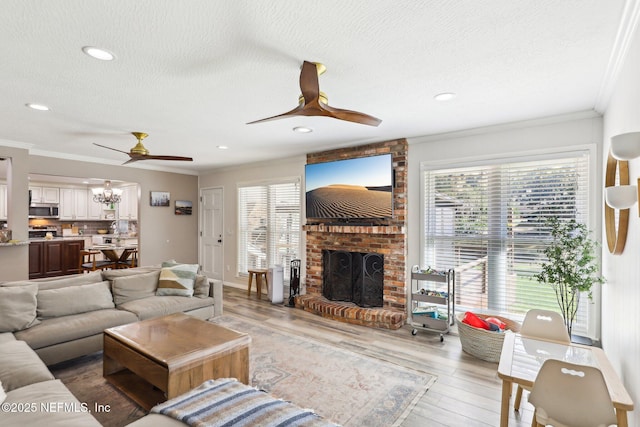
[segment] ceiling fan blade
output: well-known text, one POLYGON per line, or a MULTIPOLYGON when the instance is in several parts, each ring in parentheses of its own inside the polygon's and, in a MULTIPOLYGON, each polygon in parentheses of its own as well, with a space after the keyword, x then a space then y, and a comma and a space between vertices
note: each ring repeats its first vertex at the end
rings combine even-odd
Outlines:
POLYGON ((299 113, 303 110, 303 107, 299 105, 295 108, 294 109, 282 114, 262 119, 246 123, 247 124, 253 124, 263 122, 280 119, 288 117, 301 115, 303 115, 299 113))
POLYGON ((119 152, 127 154, 129 154, 129 152, 124 151, 110 147, 95 143, 92 143, 95 145, 104 148, 119 152))
POLYGON ((344 109, 335 108, 330 106, 326 104, 321 104, 322 108, 331 113, 331 117, 341 120, 353 122, 377 127, 382 121, 375 117, 360 112, 344 109))
POLYGON ((168 155, 145 155, 140 159, 137 160, 162 160, 183 161, 193 161, 193 158, 189 157, 185 157, 168 155))
POLYGON ((300 76, 300 86, 302 94, 306 104, 312 103, 312 101, 319 99, 320 92, 319 88, 318 69, 316 64, 305 60, 303 64, 300 76))
POLYGON ((326 95, 319 90, 319 80, 318 75, 326 70, 323 64, 310 62, 305 60, 303 63, 300 75, 300 87, 302 94, 299 105, 292 110, 286 113, 247 123, 252 124, 294 116, 322 116, 372 126, 377 126, 381 123, 380 119, 360 112, 349 110, 330 107, 327 100, 326 95))
POLYGON ((135 162, 139 160, 142 160, 137 158, 136 158, 132 158, 128 160, 125 162, 121 164, 124 165, 135 162))

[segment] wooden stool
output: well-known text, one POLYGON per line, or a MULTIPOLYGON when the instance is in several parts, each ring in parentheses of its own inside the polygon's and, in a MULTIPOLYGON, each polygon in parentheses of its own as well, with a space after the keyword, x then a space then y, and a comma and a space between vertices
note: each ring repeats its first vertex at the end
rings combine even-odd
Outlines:
POLYGON ((248 272, 249 276, 248 281, 248 292, 247 294, 249 298, 250 296, 252 284, 254 274, 256 278, 256 290, 258 299, 261 299, 262 277, 263 278, 268 288, 267 269, 249 269, 248 272))

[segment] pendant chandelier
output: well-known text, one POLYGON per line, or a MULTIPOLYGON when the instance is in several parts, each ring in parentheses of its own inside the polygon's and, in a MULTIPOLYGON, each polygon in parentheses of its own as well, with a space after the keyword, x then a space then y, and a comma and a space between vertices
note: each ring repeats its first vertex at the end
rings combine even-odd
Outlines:
POLYGON ((113 189, 112 187, 111 181, 105 180, 104 184, 104 188, 93 188, 93 201, 97 203, 101 203, 107 205, 121 202, 122 189, 113 189))

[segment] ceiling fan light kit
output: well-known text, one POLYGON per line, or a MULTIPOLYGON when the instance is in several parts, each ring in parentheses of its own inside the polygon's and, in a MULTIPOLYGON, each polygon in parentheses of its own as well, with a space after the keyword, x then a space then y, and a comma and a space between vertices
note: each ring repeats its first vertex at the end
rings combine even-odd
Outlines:
POLYGON ((326 67, 320 63, 304 61, 302 67, 300 75, 300 87, 302 94, 299 98, 299 103, 297 107, 285 113, 259 120, 247 123, 252 124, 273 120, 291 117, 302 116, 317 116, 328 117, 340 120, 372 126, 378 126, 382 121, 377 118, 360 112, 332 107, 328 105, 328 99, 326 95, 319 90, 319 81, 318 76, 326 71, 326 67))

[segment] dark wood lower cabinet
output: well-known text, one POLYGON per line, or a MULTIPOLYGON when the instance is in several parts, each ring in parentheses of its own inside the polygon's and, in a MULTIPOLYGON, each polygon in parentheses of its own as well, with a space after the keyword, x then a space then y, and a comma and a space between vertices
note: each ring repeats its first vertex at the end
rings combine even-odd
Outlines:
POLYGON ((32 279, 46 277, 52 277, 79 273, 78 264, 80 250, 84 249, 84 240, 52 240, 54 241, 30 242, 29 249, 29 278, 32 279))

